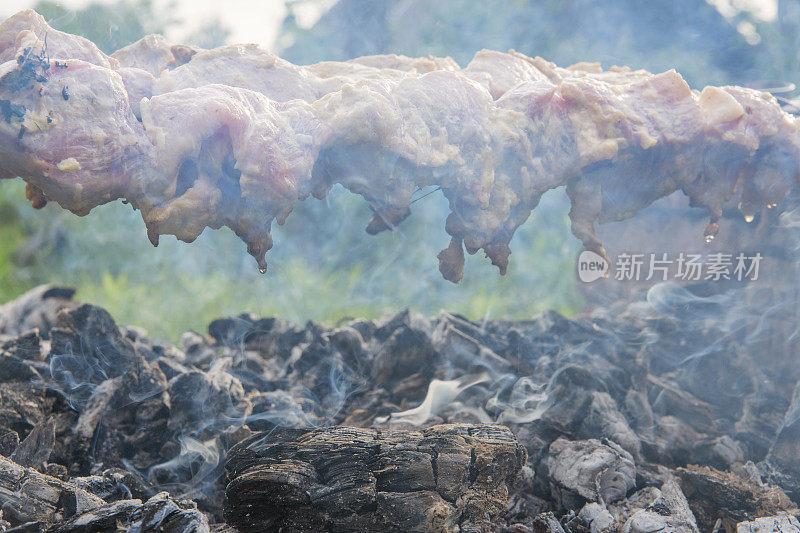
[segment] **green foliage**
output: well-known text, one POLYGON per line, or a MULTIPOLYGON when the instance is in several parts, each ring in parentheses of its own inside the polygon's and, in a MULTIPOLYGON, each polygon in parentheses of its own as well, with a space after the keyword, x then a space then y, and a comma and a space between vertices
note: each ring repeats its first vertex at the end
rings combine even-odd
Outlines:
POLYGON ((265 316, 273 315, 300 322, 310 319, 332 324, 347 316, 375 318, 406 307, 430 316, 444 309, 478 319, 485 317, 526 317, 551 307, 570 314, 581 307, 581 299, 574 289, 572 271, 578 244, 568 233, 565 199, 557 194, 547 198, 527 226, 522 227, 512 244, 514 254, 507 276, 501 278, 485 258, 468 257, 464 282, 456 286, 439 277, 435 254, 449 242, 443 228, 446 204, 439 192, 415 203, 412 217, 394 231, 370 237, 362 229, 371 212, 362 200, 337 187, 325 201, 309 200, 300 204, 285 226, 277 228, 268 275, 260 275, 253 260, 244 253, 244 245, 230 231, 207 231, 192 245, 165 236, 157 249, 150 245, 138 215, 119 202, 98 207, 86 218, 75 217, 50 204, 38 213, 26 205, 20 181, 0 182, 4 202, 17 212, 15 223, 3 223, 3 229, 31 227, 6 262, 16 279, 25 274, 26 284, 2 284, 10 297, 18 294, 35 282, 59 283, 79 287, 78 298, 106 307, 120 323, 142 326, 156 336, 175 341, 181 332, 191 329, 202 330, 211 319, 224 315, 251 312, 265 316))
POLYGON ((53 28, 66 32, 83 36, 91 40, 104 52, 109 54, 138 40, 145 35, 153 33, 163 33, 175 20, 163 14, 170 11, 169 4, 158 10, 152 0, 121 0, 112 4, 95 2, 79 10, 66 9, 61 3, 44 0, 37 3, 34 9, 44 17, 53 28))
POLYGON ((19 211, 21 205, 20 200, 24 201, 24 185, 20 183, 11 183, 3 180, 0 184, 0 235, 0 301, 5 301, 21 294, 31 286, 31 281, 25 278, 23 270, 19 268, 18 251, 24 244, 29 225, 23 219, 19 211))

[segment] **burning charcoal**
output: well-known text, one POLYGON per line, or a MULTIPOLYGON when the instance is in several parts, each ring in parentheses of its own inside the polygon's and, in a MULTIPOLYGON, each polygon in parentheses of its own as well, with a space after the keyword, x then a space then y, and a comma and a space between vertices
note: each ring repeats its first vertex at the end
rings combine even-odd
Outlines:
POLYGON ((93 439, 96 432, 101 421, 109 407, 116 392, 122 385, 122 377, 117 377, 103 382, 94 389, 79 417, 74 432, 75 435, 78 440, 87 442, 93 439))
POLYGON ((197 333, 193 332, 187 332, 182 335, 180 343, 185 355, 185 361, 190 364, 199 366, 203 368, 208 368, 217 355, 216 350, 211 347, 208 339, 197 333))
POLYGON ((510 488, 509 503, 504 519, 509 525, 510 530, 514 530, 515 524, 521 527, 528 527, 523 525, 529 523, 533 517, 548 511, 553 508, 548 501, 534 494, 535 473, 531 467, 526 465, 522 469, 514 486, 510 488))
POLYGON ((752 521, 740 522, 737 526, 737 533, 771 533, 775 532, 788 533, 800 533, 800 523, 796 516, 786 515, 781 516, 761 517, 752 521))
POLYGON ((695 518, 677 482, 671 480, 664 483, 660 490, 654 489, 658 495, 651 504, 644 509, 633 514, 625 523, 621 529, 622 533, 651 533, 657 531, 667 531, 679 533, 699 533, 695 518))
POLYGON ((340 426, 309 431, 277 428, 271 432, 258 434, 234 446, 229 453, 226 467, 228 474, 225 513, 227 521, 244 532, 283 528, 352 530, 361 529, 437 530, 459 522, 463 530, 486 528, 506 509, 508 490, 524 464, 526 455, 509 430, 501 426, 456 425, 431 426, 421 431, 381 431, 340 426))
POLYGON ((40 473, 30 468, 21 466, 0 456, 0 503, 2 507, 3 517, 15 526, 34 521, 44 524, 52 524, 70 516, 94 509, 105 504, 103 500, 71 484, 40 473))
POLYGON ((250 314, 242 314, 237 316, 218 319, 211 322, 208 327, 209 336, 219 345, 239 349, 244 348, 270 354, 279 354, 288 355, 292 348, 303 342, 309 342, 313 336, 313 327, 300 330, 276 318, 258 318, 250 314))
POLYGON ((41 337, 48 338, 50 329, 57 322, 56 318, 58 311, 78 306, 72 299, 76 289, 71 288, 43 285, 40 285, 16 299, 0 306, 0 334, 9 335, 18 335, 37 328, 41 337))
POLYGON ((594 439, 583 441, 571 441, 561 438, 551 443, 547 456, 541 461, 541 468, 548 484, 554 502, 562 509, 571 509, 580 508, 585 502, 597 502, 612 503, 621 499, 634 487, 636 475, 635 466, 632 456, 618 445, 609 441, 603 443, 594 439))
POLYGON ((53 450, 55 442, 55 427, 52 417, 45 422, 42 422, 36 425, 10 456, 10 460, 22 466, 29 467, 38 470, 47 462, 53 450))
POLYGON ((511 393, 520 396, 500 415, 499 422, 522 423, 519 430, 526 433, 534 432, 533 437, 522 439, 527 445, 538 439, 552 440, 561 435, 576 439, 597 438, 613 440, 634 456, 638 455, 641 445, 638 437, 630 427, 626 419, 619 410, 617 402, 609 395, 605 383, 596 377, 592 371, 573 365, 566 365, 555 372, 544 390, 523 390, 527 380, 519 380, 515 387, 521 390, 511 393), (526 422, 533 422, 537 427, 526 427, 526 422))
POLYGON ((369 320, 360 319, 358 320, 354 320, 348 323, 347 326, 357 331, 361 336, 365 343, 369 342, 374 336, 377 326, 373 321, 369 320))
POLYGON ((738 522, 761 516, 772 516, 796 507, 780 488, 761 484, 760 480, 748 481, 733 474, 706 467, 691 466, 677 469, 683 490, 702 530, 709 530, 720 517, 726 529, 733 530, 738 522))
POLYGON ((711 466, 720 469, 729 469, 732 465, 744 462, 744 452, 739 443, 726 435, 710 439, 706 439, 696 443, 689 462, 693 464, 701 464, 711 466))
POLYGON ((191 368, 170 357, 158 357, 157 363, 160 369, 168 380, 169 380, 177 376, 191 371, 191 368))

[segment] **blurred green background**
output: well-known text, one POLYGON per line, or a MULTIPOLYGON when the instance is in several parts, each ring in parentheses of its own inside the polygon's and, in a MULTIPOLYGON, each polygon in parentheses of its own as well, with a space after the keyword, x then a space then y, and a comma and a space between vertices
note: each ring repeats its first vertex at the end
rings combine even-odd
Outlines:
MULTIPOLYGON (((25 200, 22 180, 0 180, 0 302, 15 297, 36 284, 47 282, 77 286, 78 298, 106 307, 120 323, 142 326, 154 336, 175 341, 183 330, 201 330, 214 317, 242 312, 332 323, 351 316, 375 317, 407 307, 429 315, 445 309, 473 318, 524 318, 550 307, 569 315, 580 311, 584 302, 574 280, 574 261, 580 247, 569 231, 564 191, 551 191, 511 243, 513 252, 508 274, 502 278, 483 256, 468 257, 463 283, 455 286, 441 279, 435 254, 449 242, 443 227, 447 204, 438 192, 413 203, 412 214, 397 230, 372 237, 363 232, 371 212, 363 200, 337 187, 325 201, 311 199, 299 204, 285 226, 275 228, 275 247, 268 255, 269 273, 262 276, 241 242, 228 230, 206 231, 193 245, 163 236, 158 249, 149 245, 140 217, 120 201, 100 207, 82 219, 69 214, 52 204, 36 213, 25 200)), ((381 53, 450 55, 464 67, 480 48, 513 49, 565 64, 598 60, 605 66, 624 64, 653 71, 679 70, 693 86, 800 80, 800 0, 676 0, 668 2, 643 2, 639 0, 446 0, 339 0, 322 0, 327 10, 311 27, 300 27, 294 12, 314 0, 290 3, 275 50, 290 61, 307 63, 381 53)), ((40 2, 35 8, 58 29, 86 36, 108 53, 151 33, 162 33, 177 22, 151 1, 122 0, 68 11, 54 2, 40 2)), ((211 21, 190 37, 193 44, 211 48, 229 41, 230 29, 211 21)))

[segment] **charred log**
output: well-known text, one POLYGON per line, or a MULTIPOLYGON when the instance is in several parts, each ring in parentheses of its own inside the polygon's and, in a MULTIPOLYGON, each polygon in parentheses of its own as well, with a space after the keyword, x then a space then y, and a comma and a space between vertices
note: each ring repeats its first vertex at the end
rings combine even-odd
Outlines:
POLYGON ((226 490, 226 519, 242 531, 327 529, 341 531, 356 530, 439 531, 486 530, 506 508, 508 491, 526 460, 526 453, 507 428, 496 426, 442 425, 419 431, 386 431, 341 427, 309 431, 281 430, 256 435, 236 445, 230 452, 226 466, 229 480, 226 490))

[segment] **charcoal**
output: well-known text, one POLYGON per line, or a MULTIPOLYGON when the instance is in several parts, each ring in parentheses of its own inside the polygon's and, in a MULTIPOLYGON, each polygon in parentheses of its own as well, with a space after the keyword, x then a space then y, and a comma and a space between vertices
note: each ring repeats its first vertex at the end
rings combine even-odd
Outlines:
POLYGON ((297 398, 283 391, 273 391, 255 394, 249 398, 252 405, 252 414, 247 417, 247 423, 252 430, 259 431, 269 430, 277 427, 300 428, 319 425, 321 421, 318 416, 314 413, 315 407, 310 399, 297 398))
POLYGON ((102 499, 71 484, 40 473, 33 469, 19 465, 3 457, 0 457, 0 506, 2 506, 3 518, 13 525, 20 525, 30 522, 38 522, 42 524, 53 524, 73 515, 94 509, 105 504, 102 499))
POLYGON ((362 528, 413 531, 437 530, 459 524, 462 530, 486 528, 506 508, 508 491, 525 462, 526 454, 508 429, 501 426, 454 425, 431 426, 421 431, 383 431, 342 427, 314 430, 280 429, 255 435, 231 448, 227 459, 226 520, 242 531, 260 531, 274 529, 321 529, 349 530, 362 528))
POLYGON ((204 533, 210 531, 207 518, 196 507, 193 502, 182 500, 174 500, 167 492, 160 492, 145 502, 141 509, 141 517, 132 530, 141 532, 154 531, 189 533, 204 533))
POLYGON ((760 459, 766 456, 772 446, 779 431, 783 427, 784 416, 790 404, 788 400, 775 391, 761 390, 756 393, 744 399, 741 418, 735 423, 735 438, 744 444, 747 456, 760 459))
POLYGON ((722 436, 698 441, 692 451, 689 463, 707 465, 719 469, 727 470, 737 464, 744 462, 745 458, 743 447, 736 441, 726 434, 722 436))
POLYGON ((646 486, 645 487, 631 494, 626 498, 617 502, 608 505, 608 510, 617 522, 624 525, 632 515, 649 507, 662 493, 656 486, 646 486))
MULTIPOLYGON (((566 435, 577 435, 582 425, 586 422, 593 399, 593 392, 607 392, 607 388, 604 382, 598 378, 588 369, 573 365, 567 365, 555 372, 550 381, 546 391, 547 399, 543 405, 541 420, 553 434, 566 435)), ((603 423, 594 423, 598 426, 603 426, 603 423)))
POLYGON ((14 431, 20 439, 24 439, 35 426, 52 416, 56 417, 56 432, 58 435, 60 429, 74 421, 75 415, 61 396, 54 392, 29 383, 15 382, 0 383, 0 427, 14 431), (63 415, 65 419, 62 424, 58 415, 63 415))
POLYGON ((722 519, 724 527, 732 531, 738 522, 761 516, 770 516, 794 509, 795 505, 780 488, 745 480, 732 473, 721 471, 708 467, 690 466, 676 469, 684 492, 701 528, 705 530, 711 528, 718 519, 722 519))
POLYGON ((172 436, 168 429, 170 405, 166 379, 156 364, 140 361, 136 371, 129 371, 123 375, 106 381, 94 388, 93 393, 82 408, 81 414, 74 429, 71 453, 77 467, 75 474, 86 475, 94 468, 93 462, 107 467, 125 467, 126 463, 137 468, 147 468, 167 458, 162 455, 162 449, 172 436))
POLYGON ((0 455, 8 457, 16 450, 19 444, 19 436, 17 432, 7 427, 0 428, 0 455))
MULTIPOLYGON (((327 530, 563 532, 732 530, 764 516, 782 525, 800 501, 800 385, 800 368, 786 350, 725 330, 725 322, 694 319, 689 305, 662 316, 666 305, 643 312, 642 303, 624 301, 575 320, 550 311, 525 320, 476 322, 445 312, 430 320, 406 311, 376 321, 353 319, 333 329, 309 322, 301 327, 279 319, 240 315, 212 321, 208 335, 184 333, 179 347, 152 341, 141 328, 118 326, 105 310, 71 300, 71 294, 38 289, 2 308, 14 325, 0 332, 0 454, 30 479, 47 481, 32 493, 44 503, 20 505, 22 486, 0 492, 8 525, 22 531, 91 531, 117 527, 128 530, 200 531, 327 530)), ((726 308, 714 302, 701 312, 725 313, 726 308)), ((793 322, 779 325, 793 333, 793 322)))
POLYGON ((51 418, 36 425, 9 457, 13 461, 21 466, 30 467, 39 471, 51 456, 55 443, 55 425, 51 418))
POLYGON ((589 396, 589 403, 587 411, 580 426, 575 433, 576 438, 597 438, 611 440, 627 451, 635 458, 641 457, 641 444, 640 439, 630 426, 624 415, 619 411, 617 403, 609 394, 601 392, 591 392, 589 396))
POLYGON ((800 533, 800 522, 795 516, 789 515, 783 515, 779 516, 763 517, 750 521, 737 523, 737 533, 771 533, 775 532, 788 533, 800 533))
POLYGON ((365 343, 362 334, 355 328, 349 326, 345 326, 332 330, 329 336, 330 342, 334 349, 353 360, 360 359, 366 355, 365 343))
POLYGON ((462 368, 467 368, 473 365, 481 365, 497 372, 510 371, 514 368, 512 364, 463 330, 456 327, 449 321, 443 321, 436 332, 434 340, 438 351, 446 353, 449 361, 453 364, 462 368))
POLYGON ((577 518, 588 528, 591 533, 610 533, 618 531, 618 525, 615 519, 612 515, 603 505, 593 502, 586 504, 580 511, 577 518))
POLYGON ((663 484, 660 490, 656 490, 657 497, 646 508, 636 512, 626 521, 621 529, 622 533, 651 533, 657 531, 667 531, 679 533, 700 533, 697 524, 687 501, 676 481, 670 480, 663 484))
POLYGON ((121 469, 112 468, 106 470, 101 473, 88 476, 71 478, 69 481, 76 486, 109 502, 127 499, 146 499, 154 494, 152 489, 134 473, 121 469))
POLYGON ((122 530, 133 532, 142 532, 157 531, 165 533, 208 533, 210 529, 207 518, 190 502, 174 500, 166 491, 155 495, 144 503, 138 499, 121 500, 100 506, 79 514, 55 526, 48 529, 48 533, 83 533, 122 530))
POLYGON ((794 391, 791 403, 785 415, 784 421, 770 450, 766 460, 769 465, 771 479, 780 485, 796 500, 800 500, 800 383, 794 391))
POLYGON ((33 364, 29 361, 19 358, 15 356, 6 354, 7 355, 0 355, 0 382, 5 382, 18 381, 22 382, 41 381, 41 376, 33 364))
POLYGON ((535 533, 565 533, 564 529, 558 520, 552 512, 547 512, 535 516, 532 521, 531 527, 530 529, 535 533))
POLYGON ((170 400, 170 416, 168 425, 174 432, 186 428, 191 428, 194 435, 201 435, 217 427, 226 427, 236 420, 242 421, 250 412, 251 405, 239 380, 225 372, 206 373, 198 371, 191 371, 175 377, 170 381, 167 388, 170 400))
POLYGON ((100 308, 87 304, 83 304, 75 308, 61 310, 58 315, 58 326, 51 329, 51 360, 55 355, 60 363, 56 368, 53 378, 62 383, 76 379, 96 383, 111 377, 119 376, 141 364, 146 360, 136 352, 133 342, 124 335, 108 312, 100 308))
POLYGON ((257 325, 256 320, 250 315, 245 314, 235 317, 230 317, 222 319, 218 319, 211 322, 208 327, 208 334, 221 345, 233 345, 244 344, 246 337, 255 330, 263 330, 264 333, 268 333, 272 329, 269 323, 266 328, 262 325, 257 325))
POLYGON ((109 504, 105 504, 79 514, 48 529, 48 533, 81 533, 98 532, 112 530, 124 524, 132 522, 134 518, 138 513, 142 504, 140 500, 120 500, 109 504))
POLYGON ((562 509, 580 509, 586 502, 595 502, 612 503, 624 498, 635 485, 636 471, 633 457, 618 445, 609 441, 603 443, 595 439, 580 441, 571 441, 561 438, 551 443, 547 456, 541 461, 541 471, 547 482, 552 499, 562 509))
POLYGON ((418 373, 425 377, 427 382, 433 378, 439 357, 428 335, 423 331, 402 325, 393 331, 376 353, 372 368, 372 378, 379 384, 384 386, 418 373))
POLYGON ((411 313, 407 308, 390 317, 386 317, 377 324, 374 325, 372 336, 380 342, 385 342, 393 332, 402 326, 413 327, 411 313))
POLYGON ((182 335, 180 344, 185 355, 185 362, 195 365, 203 366, 207 367, 216 356, 216 352, 212 347, 207 339, 198 333, 192 332, 187 332, 182 335))
POLYGON ((524 466, 522 469, 514 486, 510 488, 509 503, 505 516, 505 521, 509 524, 509 528, 513 530, 516 528, 531 529, 533 518, 551 511, 552 507, 549 503, 549 501, 534 494, 535 478, 535 471, 529 466, 524 466))
POLYGON ((40 285, 16 299, 0 306, 0 335, 16 336, 35 329, 45 338, 48 338, 50 329, 57 323, 57 314, 60 310, 71 308, 77 305, 72 299, 75 292, 73 288, 44 285, 40 285))
POLYGON ((19 334, 4 341, 0 342, 0 353, 14 357, 14 358, 32 361, 40 360, 43 357, 41 339, 38 329, 33 330, 19 334))

